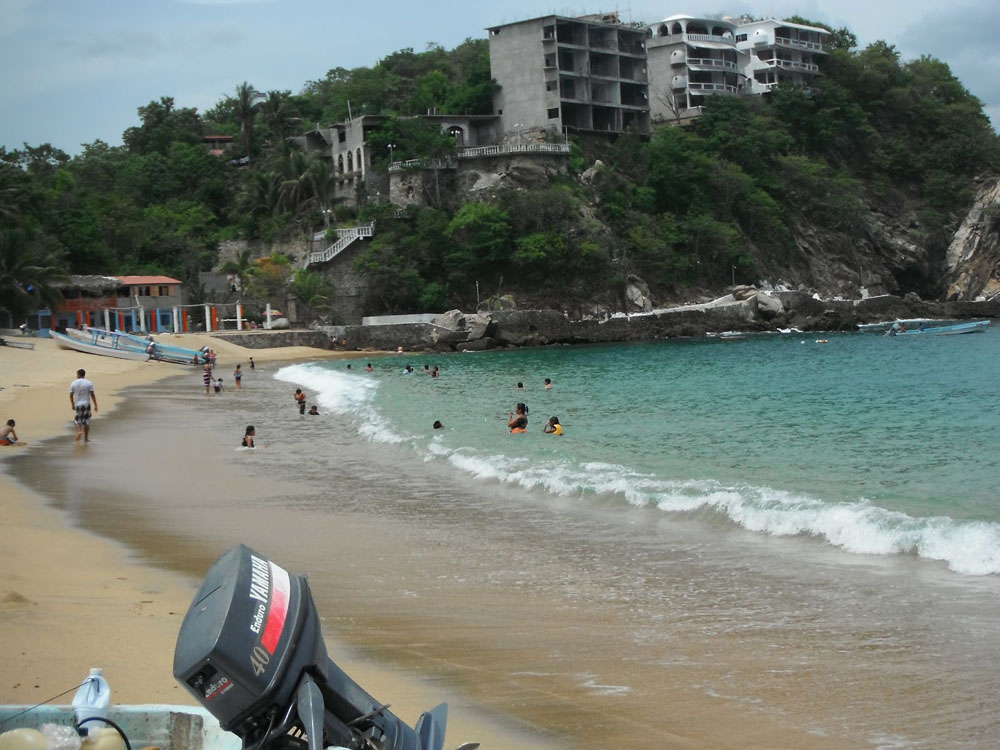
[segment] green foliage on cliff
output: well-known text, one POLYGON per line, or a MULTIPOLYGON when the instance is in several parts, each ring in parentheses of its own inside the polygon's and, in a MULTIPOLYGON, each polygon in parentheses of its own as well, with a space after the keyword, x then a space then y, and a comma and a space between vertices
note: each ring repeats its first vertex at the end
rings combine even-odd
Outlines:
MULTIPOLYGON (((455 142, 427 122, 406 117, 427 112, 489 114, 493 92, 486 40, 469 40, 450 52, 434 44, 422 53, 402 49, 370 68, 334 69, 296 94, 286 91, 259 92, 244 81, 206 113, 179 107, 166 95, 138 109, 138 123, 125 131, 120 148, 97 141, 72 158, 47 144, 0 152, 0 220, 3 231, 4 300, 25 300, 12 290, 32 288, 36 297, 58 273, 168 273, 189 282, 216 263, 219 240, 241 237, 271 241, 302 237, 340 222, 376 219, 378 230, 355 264, 373 288, 373 306, 392 311, 439 309, 514 290, 540 303, 619 295, 631 274, 643 278, 658 297, 693 287, 713 289, 780 271, 799 251, 794 239, 805 225, 832 236, 845 248, 868 237, 868 206, 887 213, 907 206, 910 239, 942 255, 949 235, 969 203, 975 176, 1000 172, 999 142, 981 107, 943 62, 927 57, 903 62, 894 48, 880 41, 857 51, 853 34, 838 29, 811 91, 779 87, 765 97, 713 97, 690 129, 659 125, 649 138, 627 133, 611 141, 595 137, 574 139, 568 175, 530 189, 509 189, 442 200, 397 216, 389 205, 369 205, 360 192, 357 211, 334 199, 337 174, 329 161, 294 148, 288 136, 360 114, 382 114, 382 126, 367 135, 375 169, 384 168, 391 148, 395 159, 448 156, 455 142), (234 149, 222 158, 209 154, 201 139, 207 135, 232 135, 234 149), (599 158, 603 167, 582 173, 599 158)), ((303 303, 319 311, 331 292, 310 277, 293 277, 280 262, 247 271, 247 281, 260 289, 291 285, 303 303)))

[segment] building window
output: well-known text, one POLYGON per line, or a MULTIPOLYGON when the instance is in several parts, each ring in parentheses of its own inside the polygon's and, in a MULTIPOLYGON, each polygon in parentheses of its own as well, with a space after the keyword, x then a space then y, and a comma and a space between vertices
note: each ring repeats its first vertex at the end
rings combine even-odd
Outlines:
POLYGON ((158 296, 170 296, 170 291, 169 286, 158 286, 158 296))
POLYGON ((548 108, 548 119, 559 119, 559 108, 558 107, 554 108, 548 108))
POLYGON ((749 36, 745 33, 741 34, 737 34, 735 38, 737 43, 738 42, 746 42, 749 36))

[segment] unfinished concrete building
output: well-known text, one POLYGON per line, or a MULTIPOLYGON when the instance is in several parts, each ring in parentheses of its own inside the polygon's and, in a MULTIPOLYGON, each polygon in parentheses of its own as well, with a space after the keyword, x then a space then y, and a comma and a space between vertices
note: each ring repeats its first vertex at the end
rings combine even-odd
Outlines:
POLYGON ((553 15, 492 27, 488 31, 492 75, 501 87, 494 98, 494 109, 504 134, 533 129, 619 133, 628 130, 648 133, 650 124, 649 94, 644 30, 621 24, 616 14, 572 18, 553 15))

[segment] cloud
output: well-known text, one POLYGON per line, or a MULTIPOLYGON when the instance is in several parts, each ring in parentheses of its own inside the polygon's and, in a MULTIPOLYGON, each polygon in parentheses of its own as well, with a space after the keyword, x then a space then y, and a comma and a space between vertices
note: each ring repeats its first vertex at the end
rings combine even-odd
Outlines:
POLYGON ((185 4, 196 5, 211 5, 215 6, 224 5, 249 5, 273 2, 273 0, 181 0, 179 1, 185 4))
POLYGON ((3 0, 0 4, 0 38, 13 37, 29 25, 33 16, 32 10, 38 5, 38 0, 3 0))
POLYGON ((947 10, 932 10, 907 26, 899 36, 900 46, 908 53, 914 55, 929 51, 938 56, 949 58, 970 54, 996 55, 996 30, 1000 22, 1000 4, 981 3, 964 6, 949 6, 947 10))

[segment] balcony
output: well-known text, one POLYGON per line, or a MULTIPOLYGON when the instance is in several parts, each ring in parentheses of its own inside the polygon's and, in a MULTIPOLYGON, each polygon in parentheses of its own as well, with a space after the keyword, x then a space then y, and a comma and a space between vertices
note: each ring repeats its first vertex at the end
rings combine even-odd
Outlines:
POLYGON ((774 42, 778 45, 799 49, 812 51, 822 53, 826 53, 822 43, 776 36, 774 42))
POLYGON ((712 93, 733 94, 737 94, 737 86, 719 83, 703 82, 690 82, 687 89, 691 92, 705 92, 712 93))
POLYGON ((714 58, 687 58, 687 65, 692 68, 702 67, 737 72, 737 63, 726 60, 714 58))
POLYGON ((786 60, 777 58, 772 58, 758 61, 769 66, 779 67, 783 69, 809 73, 819 73, 819 66, 813 63, 807 63, 799 61, 786 60))

